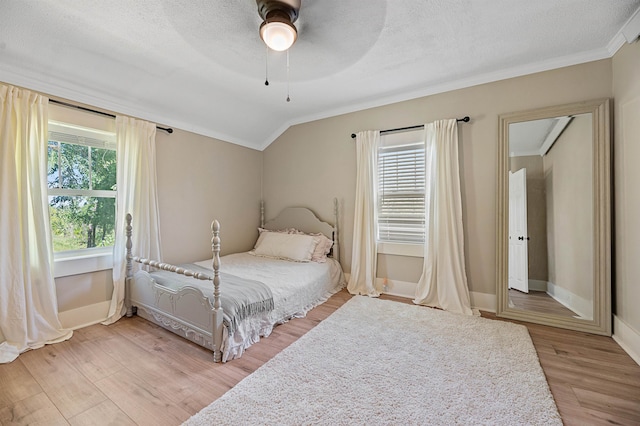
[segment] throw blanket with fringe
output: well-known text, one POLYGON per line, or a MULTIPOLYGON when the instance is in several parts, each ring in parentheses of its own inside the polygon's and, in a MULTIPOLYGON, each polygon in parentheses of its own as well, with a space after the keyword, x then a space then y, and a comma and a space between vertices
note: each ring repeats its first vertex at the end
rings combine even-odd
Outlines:
MULTIPOLYGON (((234 333, 241 321, 250 316, 264 312, 268 312, 274 309, 274 302, 271 290, 264 284, 258 281, 250 280, 220 272, 220 299, 223 310, 223 321, 227 327, 230 335, 234 333)), ((158 284, 176 291, 185 286, 195 287, 201 290, 209 299, 213 307, 213 285, 212 281, 201 280, 168 271, 152 271, 150 274, 158 284)), ((193 264, 181 264, 180 267, 212 276, 213 270, 193 264)))

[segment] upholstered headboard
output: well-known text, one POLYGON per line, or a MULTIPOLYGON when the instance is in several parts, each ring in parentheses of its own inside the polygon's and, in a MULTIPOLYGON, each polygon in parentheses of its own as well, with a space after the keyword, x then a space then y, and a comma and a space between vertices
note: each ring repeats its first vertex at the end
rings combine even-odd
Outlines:
MULTIPOLYGON (((319 219, 310 209, 303 207, 291 207, 283 209, 275 218, 264 222, 264 218, 261 228, 272 230, 277 230, 290 228, 294 228, 306 233, 321 233, 334 241, 332 257, 339 260, 338 236, 338 206, 337 199, 334 199, 334 219, 335 225, 332 225, 319 219)), ((264 211, 264 207, 262 207, 262 212, 264 211)))

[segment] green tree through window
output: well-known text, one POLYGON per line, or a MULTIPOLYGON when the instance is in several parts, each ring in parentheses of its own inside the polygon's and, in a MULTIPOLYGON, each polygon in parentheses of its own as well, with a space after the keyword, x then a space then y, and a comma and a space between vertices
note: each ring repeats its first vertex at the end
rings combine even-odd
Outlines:
MULTIPOLYGON (((49 206, 54 252, 58 252, 108 246, 112 246, 114 241, 116 182, 116 152, 113 142, 85 136, 88 130, 78 131, 76 127, 62 128, 63 131, 49 131, 48 158, 48 178, 49 206)), ((50 123, 50 128, 56 129, 60 127, 50 123)))

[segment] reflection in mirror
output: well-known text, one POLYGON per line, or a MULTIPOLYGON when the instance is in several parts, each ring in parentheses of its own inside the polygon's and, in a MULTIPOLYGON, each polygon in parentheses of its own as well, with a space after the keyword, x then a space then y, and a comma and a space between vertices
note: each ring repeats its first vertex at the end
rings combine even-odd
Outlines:
POLYGON ((610 284, 610 259, 609 122, 608 99, 502 115, 500 119, 498 198, 498 316, 609 335, 611 331, 610 284))
POLYGON ((590 183, 593 179, 592 163, 593 157, 591 147, 593 139, 591 113, 572 116, 555 117, 509 124, 509 283, 509 305, 516 308, 564 316, 589 319, 593 319, 593 272, 589 266, 593 264, 593 216, 592 212, 593 196, 590 183))

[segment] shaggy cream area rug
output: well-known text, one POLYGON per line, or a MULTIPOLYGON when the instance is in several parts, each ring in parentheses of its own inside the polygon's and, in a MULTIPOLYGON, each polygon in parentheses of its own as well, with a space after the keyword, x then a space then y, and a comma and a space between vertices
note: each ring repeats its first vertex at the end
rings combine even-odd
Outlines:
POLYGON ((527 330, 523 325, 449 313, 429 308, 360 296, 356 296, 294 343, 207 407, 189 419, 184 425, 299 425, 303 424, 416 425, 558 425, 562 423, 527 330))

